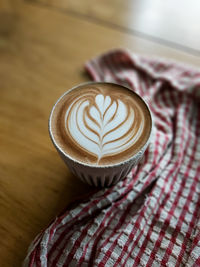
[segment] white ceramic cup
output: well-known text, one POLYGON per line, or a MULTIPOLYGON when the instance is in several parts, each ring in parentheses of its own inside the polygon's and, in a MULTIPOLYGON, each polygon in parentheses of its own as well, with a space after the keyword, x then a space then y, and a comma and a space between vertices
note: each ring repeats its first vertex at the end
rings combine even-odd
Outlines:
MULTIPOLYGON (((147 105, 143 99, 142 99, 146 106, 149 112, 151 119, 150 124, 151 122, 151 130, 148 138, 146 142, 142 148, 136 153, 131 157, 124 161, 120 162, 116 164, 100 166, 81 162, 73 158, 64 151, 55 140, 52 129, 52 117, 55 108, 58 104, 61 99, 70 91, 80 86, 79 84, 63 94, 58 100, 53 107, 50 115, 49 122, 49 133, 52 141, 54 145, 61 157, 73 174, 79 178, 83 181, 91 185, 102 187, 107 187, 117 183, 120 180, 124 179, 135 165, 140 161, 149 143, 152 131, 152 120, 151 113, 147 105)), ((93 82, 85 83, 92 86, 93 82)), ((105 84, 110 84, 109 82, 105 84)), ((142 98, 139 96, 140 100, 142 98)), ((97 84, 96 82, 93 83, 97 84)))

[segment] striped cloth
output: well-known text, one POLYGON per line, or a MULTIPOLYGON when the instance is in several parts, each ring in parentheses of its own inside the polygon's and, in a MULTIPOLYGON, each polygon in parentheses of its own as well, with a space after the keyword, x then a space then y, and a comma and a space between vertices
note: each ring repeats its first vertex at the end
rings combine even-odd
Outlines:
POLYGON ((31 245, 23 266, 68 266, 109 266, 113 267, 118 266, 200 266, 200 71, 178 64, 159 59, 154 59, 133 54, 125 50, 113 50, 86 63, 86 68, 93 80, 115 82, 128 86, 142 96, 148 103, 153 115, 154 123, 154 130, 153 137, 141 163, 133 169, 126 179, 114 186, 106 189, 102 189, 78 201, 70 206, 47 227, 43 232, 38 235, 31 245))

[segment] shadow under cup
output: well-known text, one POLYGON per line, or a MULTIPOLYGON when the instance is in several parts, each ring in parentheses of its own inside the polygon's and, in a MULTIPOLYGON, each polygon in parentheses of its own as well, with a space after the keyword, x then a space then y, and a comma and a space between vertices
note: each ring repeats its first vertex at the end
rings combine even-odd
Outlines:
MULTIPOLYGON (((102 187, 107 187, 115 184, 126 177, 131 170, 141 159, 149 143, 152 131, 152 119, 150 110, 144 100, 138 95, 130 90, 130 89, 120 85, 112 83, 100 82, 89 82, 74 87, 62 95, 54 105, 49 118, 49 132, 52 142, 63 160, 74 175, 90 185, 102 187), (70 125, 75 128, 72 130, 77 132, 80 129, 75 126, 76 122, 72 120, 76 120, 77 117, 82 117, 80 105, 75 115, 70 115, 74 113, 67 110, 71 110, 74 102, 77 104, 79 100, 85 98, 90 99, 94 94, 99 97, 96 98, 97 103, 92 105, 92 109, 95 105, 97 110, 101 110, 101 103, 105 106, 107 102, 107 109, 104 108, 104 113, 108 113, 109 107, 114 105, 118 107, 121 105, 121 109, 123 110, 123 102, 116 100, 118 95, 122 97, 125 93, 136 101, 141 104, 144 111, 145 122, 143 127, 144 137, 137 147, 132 150, 130 155, 131 144, 132 140, 129 138, 127 151, 129 151, 128 157, 117 161, 119 162, 108 162, 101 164, 81 160, 70 153, 70 149, 68 150, 72 145, 73 142, 77 142, 71 129, 67 129, 66 133, 62 134, 63 140, 61 143, 59 138, 60 134, 60 124, 64 129, 66 126, 66 118, 70 117, 72 121, 70 125), (64 109, 62 107, 66 107, 63 119, 59 112, 64 109), (77 101, 72 101, 72 94, 76 100, 77 101), (100 91, 104 93, 104 99, 101 95, 100 91), (115 92, 119 92, 119 94, 115 94, 115 92), (110 93, 110 96, 106 96, 110 93), (102 103, 102 97, 104 101, 102 103)), ((130 119, 134 120, 137 116, 133 115, 130 119)), ((128 124, 131 131, 131 123, 128 124)), ((116 115, 116 111, 113 116, 113 119, 116 115)), ((123 127, 123 123, 119 124, 123 127)), ((90 117, 89 112, 87 117, 90 117)))

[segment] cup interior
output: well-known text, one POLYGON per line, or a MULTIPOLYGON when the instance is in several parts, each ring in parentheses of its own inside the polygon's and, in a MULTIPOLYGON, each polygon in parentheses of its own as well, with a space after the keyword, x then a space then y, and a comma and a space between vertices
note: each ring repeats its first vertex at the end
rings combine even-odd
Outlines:
POLYGON ((142 152, 142 155, 144 151, 148 145, 149 142, 151 137, 152 129, 152 119, 151 112, 149 108, 147 103, 137 94, 128 88, 127 88, 123 86, 114 84, 115 83, 99 82, 87 82, 89 83, 84 83, 76 86, 72 88, 63 94, 57 101, 54 105, 50 114, 49 121, 49 133, 52 141, 54 145, 61 155, 75 162, 84 166, 86 166, 94 168, 108 168, 116 166, 119 166, 134 160, 138 158, 142 152), (137 96, 144 104, 149 115, 149 119, 148 121, 150 126, 148 135, 144 144, 136 151, 132 155, 132 156, 127 158, 127 159, 120 161, 116 163, 109 164, 99 165, 92 164, 87 162, 83 162, 77 159, 72 156, 65 150, 63 148, 59 143, 54 132, 55 122, 54 118, 54 114, 59 106, 61 102, 65 98, 67 97, 69 93, 78 88, 86 86, 92 86, 95 85, 109 85, 107 86, 113 85, 120 86, 127 89, 137 96))

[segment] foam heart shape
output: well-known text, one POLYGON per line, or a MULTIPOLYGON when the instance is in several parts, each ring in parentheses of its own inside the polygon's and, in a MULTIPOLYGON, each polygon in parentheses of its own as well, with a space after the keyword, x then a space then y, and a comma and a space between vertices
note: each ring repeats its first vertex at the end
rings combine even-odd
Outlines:
POLYGON ((81 147, 98 158, 98 162, 103 157, 114 155, 127 149, 137 141, 143 131, 144 125, 144 119, 141 120, 139 125, 135 121, 135 112, 133 107, 119 99, 114 98, 113 100, 111 96, 101 94, 97 94, 94 99, 93 103, 81 96, 77 98, 75 102, 73 102, 67 110, 65 117, 65 124, 68 129, 71 136, 81 147))

